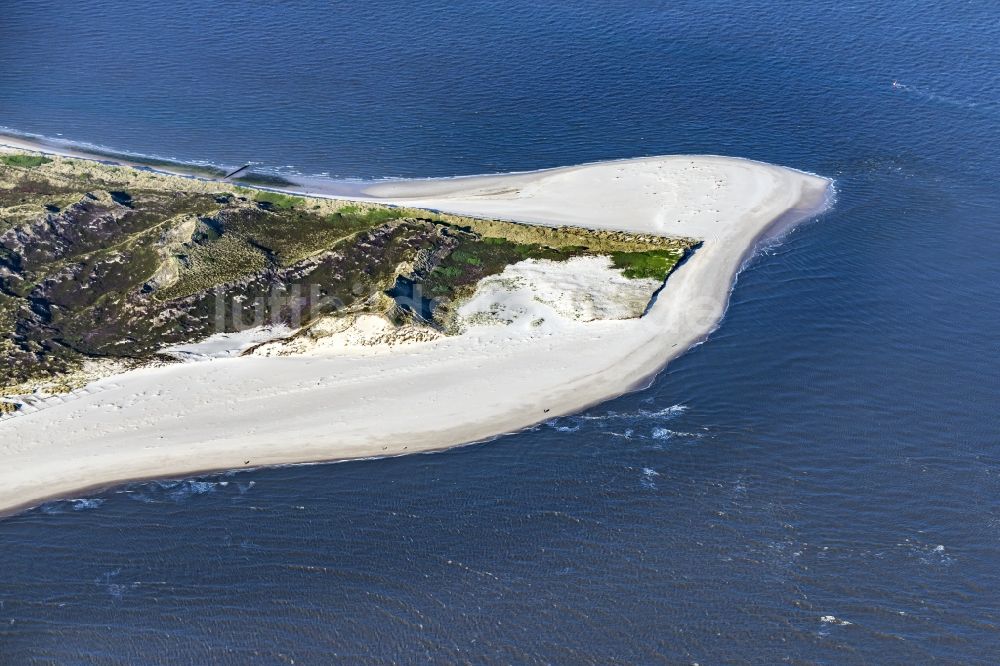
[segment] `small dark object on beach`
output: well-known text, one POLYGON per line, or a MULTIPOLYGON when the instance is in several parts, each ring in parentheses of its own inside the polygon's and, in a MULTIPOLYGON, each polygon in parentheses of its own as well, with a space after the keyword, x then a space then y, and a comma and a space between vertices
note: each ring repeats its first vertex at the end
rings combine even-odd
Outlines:
POLYGON ((228 179, 237 174, 247 169, 253 164, 247 163, 239 168, 225 175, 222 179, 228 179))

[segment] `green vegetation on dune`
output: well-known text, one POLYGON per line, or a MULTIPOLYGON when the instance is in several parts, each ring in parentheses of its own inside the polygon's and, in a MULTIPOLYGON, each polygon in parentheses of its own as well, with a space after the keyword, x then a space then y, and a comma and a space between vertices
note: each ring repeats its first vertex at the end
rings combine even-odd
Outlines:
POLYGON ((685 255, 685 251, 670 249, 668 250, 653 250, 641 252, 615 252, 611 254, 614 268, 622 269, 625 276, 634 279, 650 278, 664 281, 685 255))
POLYGON ((544 259, 560 261, 573 257, 593 253, 585 246, 553 247, 536 243, 519 243, 496 237, 483 237, 471 232, 457 232, 457 244, 454 250, 444 258, 437 265, 422 282, 426 293, 435 298, 457 299, 462 297, 484 277, 500 273, 508 265, 528 259, 544 259))
POLYGON ((254 198, 257 202, 269 204, 275 208, 282 209, 291 209, 305 204, 305 199, 301 197, 270 191, 259 191, 255 193, 254 198))
POLYGON ((404 208, 368 205, 367 207, 356 204, 349 204, 339 209, 335 214, 336 217, 356 220, 366 225, 374 225, 398 219, 409 217, 422 217, 426 219, 431 219, 435 217, 427 211, 419 211, 404 208))
POLYGON ((188 179, 73 159, 7 154, 0 156, 0 356, 7 372, 0 378, 0 396, 23 391, 25 382, 63 376, 89 358, 108 358, 142 364, 154 358, 163 346, 262 324, 283 323, 296 326, 333 312, 381 312, 400 322, 415 317, 448 332, 453 304, 472 293, 480 280, 524 259, 564 260, 582 255, 608 255, 627 277, 664 279, 695 243, 689 240, 569 228, 551 228, 461 217, 365 203, 347 203, 244 188, 227 183, 188 179))
POLYGON ((21 154, 0 154, 0 162, 8 166, 32 168, 51 163, 51 159, 41 156, 21 154))

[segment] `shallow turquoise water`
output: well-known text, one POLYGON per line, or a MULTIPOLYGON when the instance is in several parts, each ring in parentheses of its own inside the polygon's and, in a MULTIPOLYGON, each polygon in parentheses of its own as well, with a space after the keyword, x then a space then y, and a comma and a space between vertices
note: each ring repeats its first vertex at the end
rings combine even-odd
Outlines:
POLYGON ((806 169, 837 179, 837 207, 764 252, 739 279, 726 320, 710 340, 672 364, 649 389, 489 444, 401 459, 259 471, 180 482, 138 485, 43 507, 0 523, 0 663, 302 663, 414 661, 517 663, 744 663, 992 663, 1000 650, 1000 449, 998 323, 1000 17, 994 3, 888 3, 875 8, 838 4, 584 2, 539 8, 527 3, 274 3, 59 3, 28 1, 4 7, 0 35, 0 126, 163 157, 230 165, 254 159, 277 171, 351 178, 444 175, 538 168, 608 158, 684 152, 740 155, 806 169))

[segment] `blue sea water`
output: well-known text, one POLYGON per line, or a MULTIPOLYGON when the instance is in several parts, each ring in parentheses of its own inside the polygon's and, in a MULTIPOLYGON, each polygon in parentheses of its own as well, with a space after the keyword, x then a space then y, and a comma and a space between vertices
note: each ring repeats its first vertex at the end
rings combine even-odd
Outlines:
POLYGON ((247 472, 130 486, 58 502, 0 521, 0 664, 657 663, 996 663, 1000 658, 1000 249, 1000 11, 994 1, 839 3, 601 1, 528 3, 487 0, 407 2, 52 2, 0 3, 0 125, 14 130, 181 160, 229 165, 255 160, 276 171, 347 178, 449 175, 540 168, 602 159, 671 153, 729 154, 784 164, 836 178, 837 207, 763 252, 741 275, 724 322, 708 341, 670 365, 648 389, 496 441, 433 455, 247 472))

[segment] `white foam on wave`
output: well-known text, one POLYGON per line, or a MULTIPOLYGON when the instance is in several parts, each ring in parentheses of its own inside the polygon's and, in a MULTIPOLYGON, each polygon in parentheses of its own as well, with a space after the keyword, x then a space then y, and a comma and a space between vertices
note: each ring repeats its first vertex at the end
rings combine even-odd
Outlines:
MULTIPOLYGON (((642 419, 646 418, 667 420, 675 418, 687 411, 688 407, 682 404, 675 404, 664 408, 651 410, 641 408, 633 412, 621 412, 609 411, 602 414, 580 414, 565 418, 580 422, 594 422, 642 419)), ((562 419, 555 419, 549 423, 557 423, 562 419)))
POLYGON ((72 499, 62 500, 46 503, 39 506, 39 510, 46 515, 57 515, 65 513, 67 507, 74 511, 80 511, 93 510, 98 508, 104 504, 105 500, 100 498, 74 498, 72 499))
POLYGON ((558 432, 571 433, 579 431, 581 426, 579 423, 577 423, 571 426, 561 425, 557 425, 558 421, 555 420, 547 422, 547 424, 558 432))
POLYGON ((642 470, 642 478, 640 482, 643 487, 649 489, 656 489, 657 487, 654 479, 660 475, 654 468, 644 467, 642 470))
POLYGON ((94 498, 87 499, 86 497, 81 499, 74 499, 70 500, 73 510, 78 511, 89 510, 99 508, 105 501, 104 499, 94 498))
MULTIPOLYGON (((579 432, 584 425, 594 424, 599 427, 606 424, 612 428, 602 430, 603 434, 627 440, 638 439, 650 439, 662 442, 676 437, 701 438, 704 434, 683 432, 670 429, 658 424, 677 418, 689 408, 682 404, 674 404, 666 407, 655 409, 641 408, 635 411, 625 412, 608 411, 602 414, 583 414, 557 418, 548 421, 543 424, 557 432, 569 434, 579 432), (640 427, 650 421, 654 422, 650 431, 640 427), (614 423, 628 426, 621 430, 614 429, 614 423)), ((662 449, 662 444, 657 444, 654 448, 662 449)))
MULTIPOLYGON (((185 501, 192 497, 214 493, 229 486, 230 482, 225 480, 184 479, 186 480, 160 480, 134 484, 118 492, 125 494, 131 499, 147 504, 159 502, 165 499, 178 503, 185 501)), ((246 494, 256 483, 251 481, 247 483, 235 483, 237 490, 240 495, 246 494)))
POLYGON ((202 495, 215 492, 218 488, 228 484, 225 482, 217 482, 205 481, 189 480, 180 483, 168 492, 170 498, 176 501, 182 501, 196 495, 202 495))
POLYGON ((840 626, 848 626, 854 624, 847 620, 840 619, 833 615, 825 615, 820 617, 820 621, 827 624, 834 624, 840 626))

